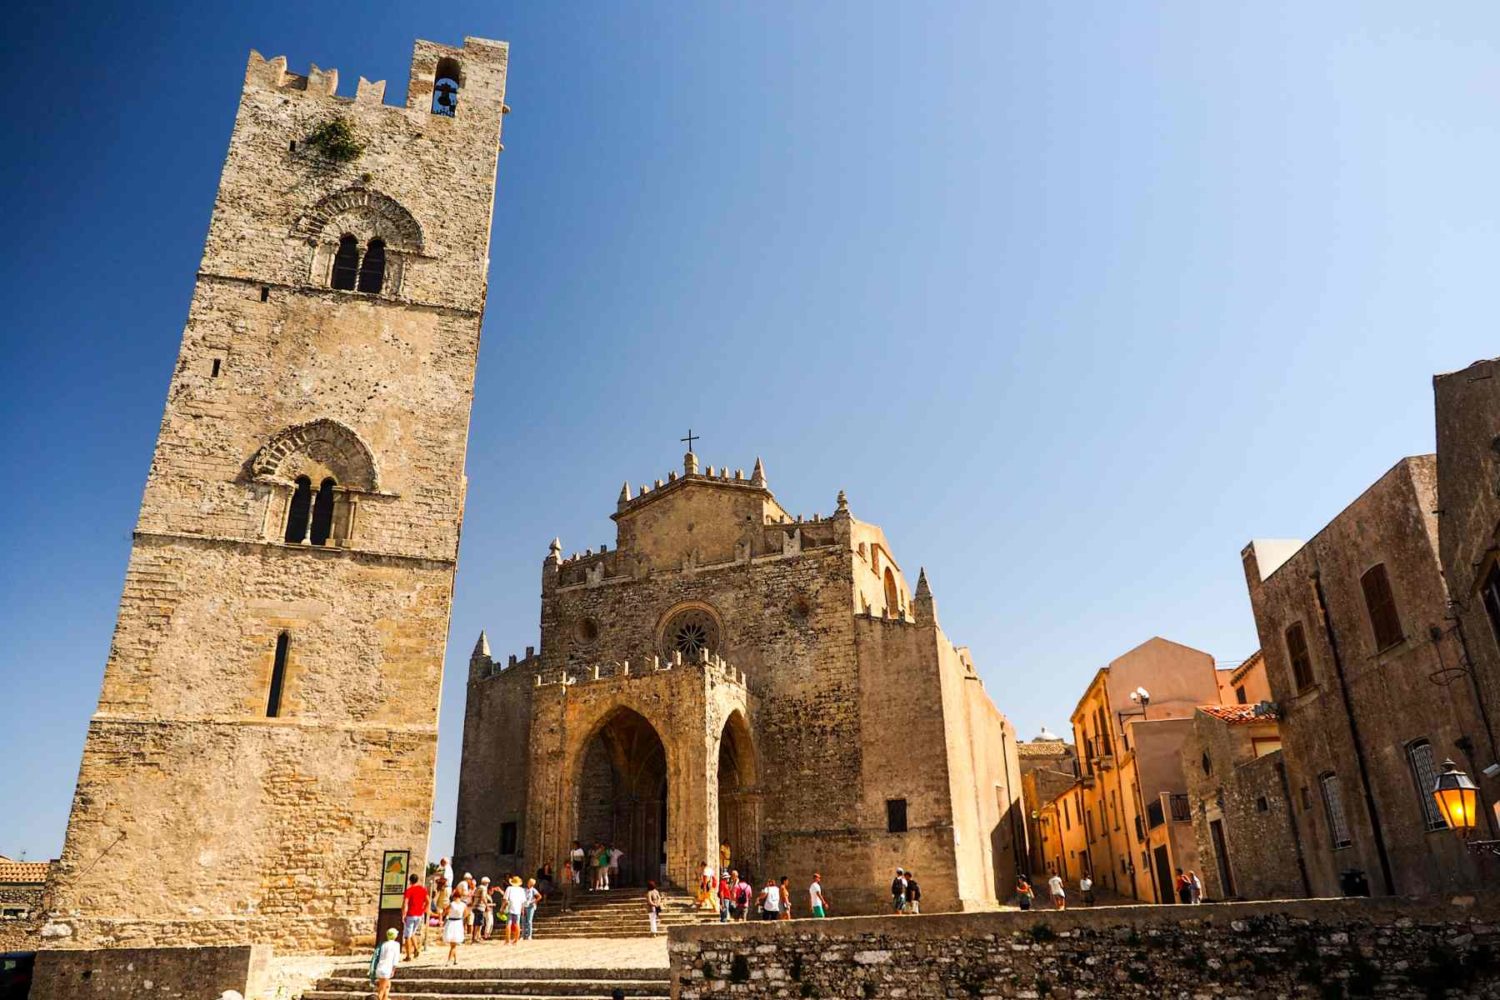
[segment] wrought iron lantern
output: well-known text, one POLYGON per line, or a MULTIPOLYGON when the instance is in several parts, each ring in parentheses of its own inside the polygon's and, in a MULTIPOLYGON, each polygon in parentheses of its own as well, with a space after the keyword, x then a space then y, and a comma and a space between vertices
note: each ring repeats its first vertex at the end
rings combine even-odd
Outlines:
POLYGON ((1478 787, 1450 758, 1444 761, 1432 793, 1439 812, 1449 827, 1466 840, 1477 825, 1479 801, 1478 787))

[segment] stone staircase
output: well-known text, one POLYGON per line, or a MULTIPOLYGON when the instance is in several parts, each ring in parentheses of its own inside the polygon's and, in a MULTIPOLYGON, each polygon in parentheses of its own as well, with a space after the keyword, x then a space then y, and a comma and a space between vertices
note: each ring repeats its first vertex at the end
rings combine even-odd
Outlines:
MULTIPOLYGON (((562 898, 548 898, 539 906, 535 919, 535 935, 536 939, 641 937, 650 935, 644 889, 631 888, 596 892, 575 892, 567 912, 562 911, 562 898)), ((658 924, 663 931, 672 926, 718 921, 717 911, 695 909, 692 896, 680 890, 664 890, 662 913, 658 924)))
MULTIPOLYGON (((666 1000, 670 993, 667 969, 661 968, 506 967, 446 966, 429 964, 429 959, 443 953, 433 928, 421 965, 398 964, 390 995, 405 1000, 458 1000, 477 997, 505 1000, 608 1000, 616 988, 635 1000, 666 1000)), ((582 950, 576 960, 582 965, 590 960, 584 939, 637 938, 650 935, 644 889, 632 888, 598 892, 576 892, 564 912, 562 898, 548 898, 538 907, 534 938, 536 942, 579 938, 582 950)), ((343 966, 302 994, 301 1000, 349 1000, 374 996, 367 978, 367 964, 343 966)), ((718 921, 717 911, 695 909, 691 896, 680 890, 664 890, 660 928, 718 921)), ((495 954, 509 956, 501 943, 504 925, 498 925, 490 943, 464 947, 466 955, 474 948, 495 949, 495 954)))
MULTIPOLYGON (((555 968, 537 969, 416 966, 397 968, 390 995, 408 1000, 459 1000, 482 997, 492 1000, 608 1000, 616 988, 635 1000, 667 1000, 671 992, 666 969, 628 969, 622 970, 555 968)), ((337 970, 301 996, 301 1000, 349 1000, 374 996, 366 977, 367 967, 350 967, 337 970)))

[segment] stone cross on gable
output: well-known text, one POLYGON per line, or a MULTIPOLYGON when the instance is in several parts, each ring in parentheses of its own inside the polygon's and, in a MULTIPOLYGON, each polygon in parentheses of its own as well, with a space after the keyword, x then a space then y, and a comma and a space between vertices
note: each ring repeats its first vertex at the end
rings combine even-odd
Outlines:
POLYGON ((687 443, 689 452, 693 452, 693 443, 700 438, 694 435, 690 427, 687 437, 680 439, 680 440, 687 443))

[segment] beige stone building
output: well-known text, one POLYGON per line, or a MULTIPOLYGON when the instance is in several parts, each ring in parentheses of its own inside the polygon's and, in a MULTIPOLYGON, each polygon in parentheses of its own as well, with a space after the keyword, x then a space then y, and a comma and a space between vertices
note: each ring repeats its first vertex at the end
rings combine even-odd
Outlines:
POLYGON ((1144 902, 1172 902, 1175 871, 1198 868, 1198 847, 1193 831, 1181 754, 1198 705, 1215 703, 1220 689, 1212 655, 1156 636, 1099 669, 1073 712, 1072 721, 1080 756, 1085 836, 1096 885, 1144 902))
POLYGON ((1026 849, 1014 731, 986 694, 969 653, 945 637, 925 574, 912 584, 880 527, 855 519, 841 492, 832 515, 793 518, 774 498, 759 460, 751 473, 701 467, 690 452, 681 470, 638 491, 626 484, 617 500, 615 547, 565 556, 556 541, 542 566, 541 643, 521 658, 493 659, 483 638, 473 657, 468 688, 455 849, 458 865, 476 873, 530 870, 549 860, 560 867, 573 841, 615 843, 624 853, 621 882, 694 885, 700 865, 729 844, 734 865, 759 877, 823 873, 839 914, 881 909, 895 866, 917 869, 927 910, 984 907, 1007 891, 1026 849))
POLYGON ((1079 772, 1075 745, 1043 729, 1041 735, 1017 745, 1024 813, 1027 826, 1028 864, 1025 869, 1028 874, 1045 871, 1047 864, 1043 850, 1042 831, 1045 807, 1060 793, 1075 782, 1079 772))
POLYGON ((382 850, 408 849, 416 871, 424 863, 434 781, 438 702, 465 486, 464 463, 486 277, 507 62, 506 44, 470 38, 459 48, 416 42, 405 106, 383 104, 384 84, 359 80, 355 98, 336 97, 337 72, 289 73, 284 60, 251 56, 136 529, 100 700, 87 735, 63 854, 49 888, 47 940, 51 946, 131 946, 271 942, 296 950, 337 947, 371 933, 382 850))
MULTIPOLYGON (((1453 756, 1473 775, 1494 761, 1494 752, 1467 673, 1464 643, 1450 616, 1449 595, 1439 559, 1438 461, 1432 454, 1402 459, 1307 542, 1253 541, 1241 555, 1280 726, 1296 846, 1300 845, 1312 896, 1352 892, 1410 895, 1475 885, 1484 872, 1443 822, 1430 793, 1443 759, 1453 756)), ((1230 857, 1251 849, 1231 828, 1230 857)))

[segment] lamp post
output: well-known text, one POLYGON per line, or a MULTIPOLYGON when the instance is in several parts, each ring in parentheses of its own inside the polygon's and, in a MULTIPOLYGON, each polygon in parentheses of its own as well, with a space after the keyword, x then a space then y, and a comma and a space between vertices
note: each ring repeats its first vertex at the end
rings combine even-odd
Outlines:
POLYGON ((1466 773, 1459 769, 1452 758, 1445 760, 1432 792, 1433 797, 1440 814, 1451 829, 1455 831, 1464 842, 1470 853, 1500 855, 1500 840, 1485 839, 1475 840, 1470 837, 1478 822, 1479 788, 1466 773))

